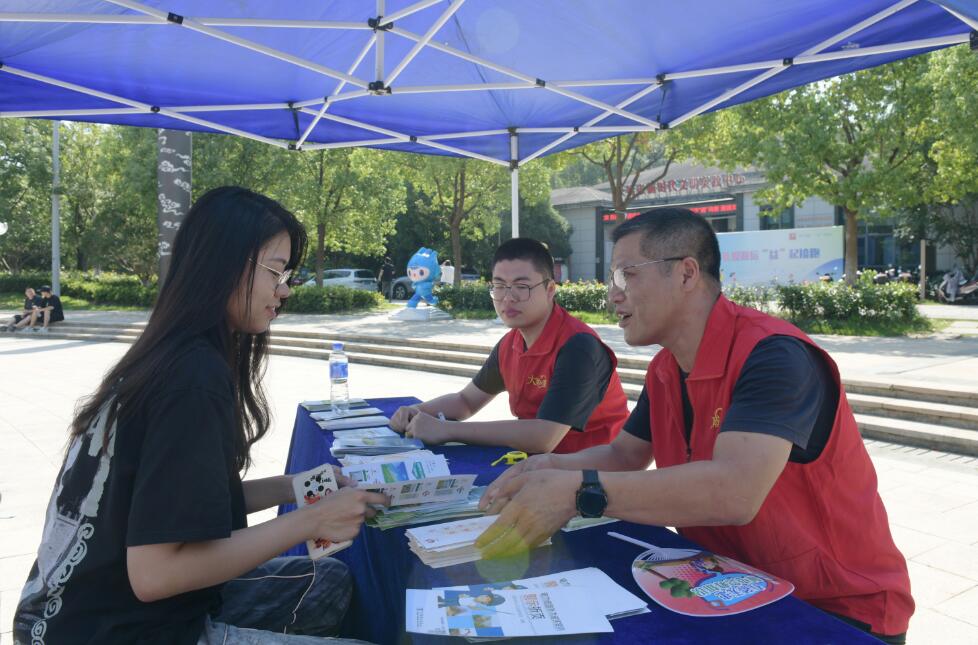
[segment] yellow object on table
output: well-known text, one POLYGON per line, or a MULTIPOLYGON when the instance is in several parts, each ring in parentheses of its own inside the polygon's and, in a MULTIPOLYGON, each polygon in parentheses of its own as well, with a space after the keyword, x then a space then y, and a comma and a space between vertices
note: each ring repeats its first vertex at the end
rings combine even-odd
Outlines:
POLYGON ((520 461, 527 459, 528 457, 527 453, 522 451, 511 451, 506 453, 489 465, 495 466, 504 460, 506 465, 512 465, 520 461))

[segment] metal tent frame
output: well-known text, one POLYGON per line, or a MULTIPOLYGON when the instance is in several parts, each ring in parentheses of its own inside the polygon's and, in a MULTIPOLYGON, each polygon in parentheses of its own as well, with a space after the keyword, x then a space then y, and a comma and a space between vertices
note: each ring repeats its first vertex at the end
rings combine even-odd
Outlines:
POLYGON ((133 0, 95 0, 81 3, 64 1, 62 5, 102 6, 115 12, 63 13, 0 12, 0 26, 11 23, 66 25, 90 25, 189 30, 204 38, 219 41, 232 50, 242 49, 328 79, 333 88, 326 95, 274 102, 194 104, 164 104, 106 89, 107 83, 83 84, 0 60, 0 81, 9 76, 100 100, 104 107, 34 106, 24 109, 4 109, 0 101, 0 118, 33 118, 89 120, 111 123, 142 114, 140 125, 152 125, 152 117, 163 117, 188 129, 218 131, 288 149, 307 150, 368 146, 474 158, 506 167, 511 171, 513 236, 519 236, 518 168, 539 157, 605 137, 674 127, 700 114, 784 88, 769 81, 789 70, 843 61, 858 61, 854 68, 874 66, 893 59, 964 43, 978 44, 978 20, 946 5, 920 0, 886 1, 875 12, 799 51, 794 55, 705 68, 662 71, 639 77, 551 80, 531 72, 533 60, 520 70, 452 46, 438 38, 467 0, 421 0, 386 14, 386 0, 376 0, 375 16, 363 22, 244 17, 211 17, 183 15, 133 0), (515 124, 502 128, 443 131, 426 133, 385 126, 386 116, 353 118, 335 113, 335 105, 383 104, 390 96, 424 95, 448 97, 467 92, 502 93, 516 102, 522 92, 548 93, 577 108, 583 107, 594 115, 573 125, 515 124), (299 30, 303 33, 362 34, 364 42, 351 56, 345 71, 235 33, 231 29, 253 34, 269 30, 299 30), (959 21, 955 33, 854 47, 849 39, 921 5, 937 7, 959 21), (650 118, 648 109, 630 109, 644 99, 669 87, 709 78, 736 83, 666 120, 650 118), (425 52, 434 52, 476 66, 484 82, 416 85, 397 85, 397 81, 425 52), (281 138, 228 123, 228 115, 270 112, 288 111, 295 124, 295 138, 281 138), (508 157, 479 152, 470 144, 476 139, 507 139, 508 157), (625 98, 610 103, 586 94, 595 87, 625 91, 625 98), (392 38, 410 43, 410 48, 388 72, 392 38), (552 139, 521 155, 520 145, 526 135, 544 135, 552 139), (427 29, 420 34, 399 24, 411 16, 427 20, 427 29), (344 126, 358 135, 334 140, 329 126, 344 126), (373 52, 373 78, 366 79, 361 69, 373 52), (309 122, 300 128, 300 114, 309 122), (469 146, 453 144, 464 139, 469 146))

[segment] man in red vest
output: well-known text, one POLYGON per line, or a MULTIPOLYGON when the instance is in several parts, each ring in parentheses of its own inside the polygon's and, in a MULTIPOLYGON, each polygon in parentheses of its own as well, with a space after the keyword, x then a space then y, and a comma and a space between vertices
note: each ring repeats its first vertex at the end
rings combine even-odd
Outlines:
POLYGON ((531 453, 571 452, 613 441, 628 416, 626 398, 616 371, 617 358, 590 327, 573 317, 555 302, 556 286, 553 277, 553 259, 543 243, 527 238, 514 238, 502 244, 493 256, 491 293, 496 313, 511 330, 498 342, 477 375, 463 390, 399 409, 391 419, 391 428, 434 444, 456 441, 472 444, 507 446, 531 453), (504 390, 509 394, 510 409, 516 420, 462 423, 504 390))
POLYGON ((718 241, 709 223, 686 209, 661 209, 627 221, 615 231, 609 294, 629 346, 658 344, 663 347, 650 364, 642 397, 615 442, 569 455, 538 455, 508 470, 487 490, 480 506, 501 515, 477 542, 486 557, 508 554, 542 542, 574 515, 613 517, 639 523, 678 527, 683 535, 717 553, 738 559, 793 582, 797 596, 887 642, 902 643, 914 608, 906 562, 893 541, 871 461, 861 439, 835 363, 801 331, 782 320, 733 304, 720 293, 718 241))

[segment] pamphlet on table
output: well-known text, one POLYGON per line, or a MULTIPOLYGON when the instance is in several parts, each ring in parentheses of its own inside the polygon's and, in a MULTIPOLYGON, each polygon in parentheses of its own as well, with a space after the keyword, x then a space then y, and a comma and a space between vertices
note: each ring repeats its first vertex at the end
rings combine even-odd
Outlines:
POLYGON ((613 631, 605 612, 607 607, 593 602, 594 597, 607 592, 627 603, 637 612, 647 609, 642 602, 617 585, 601 572, 595 569, 596 575, 584 575, 581 582, 599 585, 589 587, 572 585, 559 574, 526 580, 424 590, 406 589, 406 628, 408 632, 469 637, 470 641, 525 636, 556 636, 613 631), (633 598, 623 599, 622 592, 633 598))
MULTIPOLYGON (((406 529, 405 534, 408 540, 409 549, 416 554, 423 563, 434 568, 439 568, 482 559, 481 552, 475 546, 476 539, 496 520, 498 516, 482 516, 444 523, 406 529)), ((552 544, 549 539, 540 546, 552 544)))
POLYGON ((698 549, 671 549, 655 547, 639 555, 632 564, 633 578, 652 600, 671 611, 687 615, 701 617, 730 616, 770 604, 790 594, 795 588, 790 582, 726 557, 698 549))

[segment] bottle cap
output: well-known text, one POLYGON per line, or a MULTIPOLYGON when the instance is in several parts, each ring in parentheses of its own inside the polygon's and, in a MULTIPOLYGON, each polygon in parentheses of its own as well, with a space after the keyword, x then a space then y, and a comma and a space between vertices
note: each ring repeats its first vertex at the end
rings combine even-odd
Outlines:
POLYGON ((343 342, 335 341, 332 346, 333 350, 339 350, 337 351, 343 350, 343 342))

